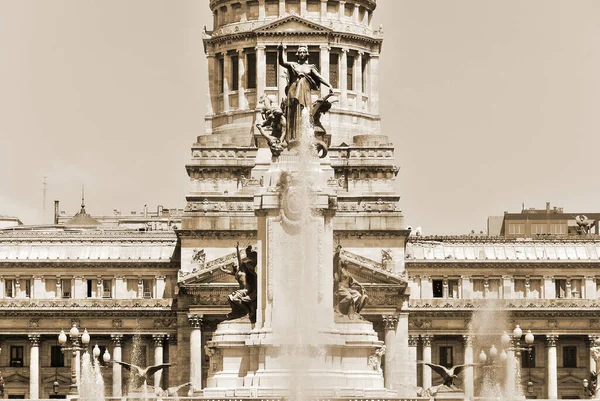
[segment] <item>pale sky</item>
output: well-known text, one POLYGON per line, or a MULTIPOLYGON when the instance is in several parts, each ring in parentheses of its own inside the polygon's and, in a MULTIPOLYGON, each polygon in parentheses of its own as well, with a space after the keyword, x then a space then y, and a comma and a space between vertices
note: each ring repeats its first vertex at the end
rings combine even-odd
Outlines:
MULTIPOLYGON (((397 165, 401 168, 397 181, 407 225, 421 226, 425 234, 457 234, 485 230, 487 216, 519 211, 523 201, 527 207, 544 207, 547 200, 569 212, 600 212, 597 168, 600 151, 600 0, 379 0, 374 23, 384 25, 385 35, 380 78, 383 131, 396 146, 397 165)), ((52 201, 59 198, 62 209, 74 214, 79 208, 81 186, 85 184, 87 211, 93 214, 110 214, 117 208, 124 214, 147 206, 184 207, 189 181, 184 167, 190 158, 190 147, 204 128, 207 77, 201 38, 202 26, 213 24, 207 0, 0 0, 0 215, 17 215, 26 224, 42 223, 43 176, 48 178, 46 223, 52 220, 52 201)))

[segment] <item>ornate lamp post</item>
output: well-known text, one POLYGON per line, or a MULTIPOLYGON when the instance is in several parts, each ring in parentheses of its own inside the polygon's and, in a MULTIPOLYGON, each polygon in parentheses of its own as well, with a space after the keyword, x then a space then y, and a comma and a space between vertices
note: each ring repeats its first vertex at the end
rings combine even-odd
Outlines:
POLYGON ((78 395, 77 368, 77 353, 83 351, 87 351, 87 346, 90 341, 90 336, 86 329, 81 336, 76 325, 74 323, 69 332, 70 345, 67 345, 67 336, 62 329, 58 337, 58 341, 61 346, 61 351, 65 353, 72 350, 71 377, 71 382, 68 395, 78 395))
MULTIPOLYGON (((101 351, 97 344, 96 344, 93 349, 92 354, 95 359, 97 359, 100 357, 101 351)), ((103 362, 106 363, 110 362, 111 356, 107 349, 105 349, 105 351, 102 357, 103 362)))

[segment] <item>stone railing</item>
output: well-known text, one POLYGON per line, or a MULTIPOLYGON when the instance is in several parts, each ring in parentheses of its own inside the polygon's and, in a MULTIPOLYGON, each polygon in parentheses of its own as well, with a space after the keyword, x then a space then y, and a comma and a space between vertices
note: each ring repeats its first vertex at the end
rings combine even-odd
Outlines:
POLYGON ((411 299, 409 302, 409 307, 415 309, 464 309, 487 308, 519 309, 524 308, 532 309, 571 308, 600 308, 600 299, 596 300, 580 299, 456 299, 450 298, 446 299, 438 298, 433 299, 411 299))
POLYGON ((157 299, 143 299, 138 299, 0 299, 0 309, 7 309, 11 308, 20 309, 54 309, 58 308, 67 309, 145 309, 157 308, 161 309, 170 308, 173 302, 173 298, 157 299))

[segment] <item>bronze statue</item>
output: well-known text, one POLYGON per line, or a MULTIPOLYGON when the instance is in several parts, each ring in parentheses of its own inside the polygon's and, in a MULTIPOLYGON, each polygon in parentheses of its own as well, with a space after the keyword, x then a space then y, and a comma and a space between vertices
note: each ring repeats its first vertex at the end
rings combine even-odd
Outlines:
POLYGON ((334 255, 334 290, 338 300, 336 308, 342 315, 346 315, 351 319, 355 318, 355 314, 359 314, 367 303, 368 297, 363 285, 354 279, 347 270, 347 262, 342 260, 340 255, 341 251, 341 246, 338 247, 334 255))
POLYGON ((443 386, 446 386, 452 389, 457 389, 454 381, 461 372, 465 368, 473 366, 477 366, 477 364, 464 364, 452 366, 451 368, 447 368, 443 366, 421 361, 418 361, 418 364, 423 364, 430 367, 430 368, 441 376, 443 380, 443 386))
POLYGON ((130 381, 135 388, 139 388, 146 384, 149 378, 151 377, 157 372, 167 367, 171 366, 173 365, 169 363, 165 363, 158 365, 150 366, 144 369, 136 365, 127 363, 120 361, 113 361, 122 366, 127 370, 131 372, 130 381))
POLYGON ((230 320, 239 318, 248 315, 252 323, 256 323, 257 295, 257 277, 256 273, 257 259, 257 252, 253 250, 250 244, 246 249, 246 257, 242 259, 240 255, 239 242, 236 246, 238 265, 234 264, 231 270, 221 266, 221 270, 226 273, 234 276, 239 285, 239 289, 234 291, 227 297, 232 311, 227 315, 226 320, 230 320))
POLYGON ((310 115, 310 109, 312 105, 311 91, 319 89, 321 84, 328 86, 333 94, 332 85, 321 76, 316 66, 312 64, 308 64, 309 51, 306 45, 299 46, 296 54, 298 58, 298 62, 288 62, 284 55, 284 47, 281 43, 278 47, 278 52, 279 64, 283 67, 287 69, 288 79, 288 84, 285 91, 287 97, 286 108, 287 123, 286 126, 286 141, 290 146, 293 142, 301 140, 302 130, 302 113, 305 108, 310 115))
POLYGON ((262 111, 263 120, 264 120, 262 124, 256 124, 256 126, 262 136, 266 138, 273 157, 278 157, 287 146, 283 133, 286 122, 283 111, 279 108, 270 109, 266 105, 262 111), (263 128, 269 128, 270 134, 264 132, 263 128))

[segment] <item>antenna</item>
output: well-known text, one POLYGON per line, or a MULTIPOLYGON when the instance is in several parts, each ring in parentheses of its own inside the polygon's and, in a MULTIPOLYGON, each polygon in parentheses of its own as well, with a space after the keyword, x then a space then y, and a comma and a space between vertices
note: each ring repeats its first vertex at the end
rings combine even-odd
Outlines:
POLYGON ((46 215, 47 187, 47 178, 45 175, 43 178, 43 216, 42 223, 45 223, 46 221, 46 215))

